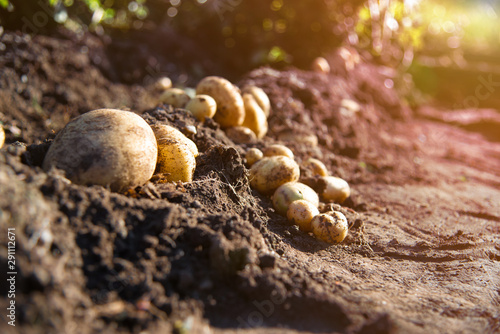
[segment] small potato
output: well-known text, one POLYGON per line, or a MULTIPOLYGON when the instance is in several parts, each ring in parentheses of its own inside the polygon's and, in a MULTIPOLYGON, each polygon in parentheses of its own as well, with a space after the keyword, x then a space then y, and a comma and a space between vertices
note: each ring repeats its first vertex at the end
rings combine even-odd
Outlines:
POLYGON ((284 184, 277 188, 272 198, 273 206, 278 214, 282 215, 286 215, 288 209, 291 203, 297 200, 306 200, 318 208, 319 202, 318 195, 313 189, 306 185, 302 183, 298 182, 290 182, 284 184))
POLYGON ((269 117, 271 106, 269 98, 265 92, 260 88, 256 86, 250 85, 252 86, 247 86, 242 89, 243 94, 247 93, 252 95, 255 99, 258 104, 264 112, 267 118, 268 117, 269 117))
POLYGON ((268 125, 267 118, 264 112, 255 99, 252 94, 244 93, 243 98, 245 109, 245 118, 242 125, 251 129, 256 135, 259 139, 264 137, 268 130, 268 125))
POLYGON ((291 159, 294 159, 294 155, 292 151, 287 147, 283 145, 277 144, 273 145, 271 145, 267 147, 262 150, 264 155, 264 156, 268 157, 275 156, 285 156, 291 159))
POLYGON ((311 232, 312 230, 311 222, 313 218, 319 214, 319 210, 313 204, 306 200, 297 200, 291 203, 287 211, 287 217, 290 221, 299 226, 300 229, 305 232, 311 232))
POLYGON ((313 62, 312 65, 312 69, 313 71, 327 74, 330 73, 331 69, 329 64, 328 62, 325 58, 321 57, 317 57, 313 62))
POLYGON ((262 159, 263 158, 263 154, 262 151, 256 148, 250 148, 246 153, 245 157, 247 162, 247 166, 250 167, 256 162, 262 159))
POLYGON ((0 148, 2 148, 5 142, 5 133, 3 128, 0 124, 0 148))
POLYGON ((326 176, 322 178, 325 183, 325 188, 321 196, 325 201, 331 201, 335 202, 340 203, 344 202, 350 195, 350 188, 348 183, 344 180, 340 178, 331 176, 326 176))
POLYGON ((164 91, 172 87, 172 82, 170 78, 168 77, 162 77, 158 79, 155 84, 155 88, 159 90, 164 91))
POLYGON ((187 182, 192 182, 193 176, 196 166, 196 159, 189 147, 185 143, 178 140, 162 138, 158 140, 158 158, 156 172, 159 173, 165 174, 167 181, 176 182, 176 181, 187 182))
POLYGON ((259 192, 266 195, 270 194, 284 183, 297 181, 300 175, 300 170, 298 165, 294 160, 284 156, 274 156, 272 157, 266 157, 255 163, 250 169, 250 185, 259 192))
POLYGON ((158 142, 163 139, 168 139, 178 141, 183 143, 187 145, 192 154, 196 157, 199 155, 198 149, 195 143, 184 135, 181 131, 171 126, 163 124, 155 124, 151 126, 156 138, 158 142))
POLYGON ((85 185, 96 185, 109 186, 112 191, 120 191, 128 188, 142 185, 150 179, 155 169, 158 152, 156 138, 150 126, 139 116, 132 112, 110 109, 100 109, 85 113, 69 122, 58 134, 47 152, 42 165, 43 169, 47 171, 54 167, 61 169, 66 172, 66 177, 75 183, 85 185))
POLYGON ((205 94, 213 97, 217 105, 217 111, 213 119, 223 128, 225 128, 242 125, 245 117, 245 110, 242 97, 237 87, 227 80, 221 77, 214 76, 210 76, 201 80, 196 88, 196 94, 205 94))
POLYGON ((306 170, 310 171, 313 176, 328 176, 328 171, 326 167, 320 160, 313 158, 309 158, 302 164, 302 168, 306 170))
POLYGON ((201 94, 203 95, 197 95, 192 99, 189 102, 186 106, 186 109, 190 111, 200 122, 204 122, 206 118, 212 118, 215 114, 217 109, 217 105, 214 99, 210 96, 201 94))
POLYGON ((227 137, 231 139, 234 142, 238 144, 246 144, 256 142, 257 138, 254 132, 250 129, 246 127, 242 126, 233 126, 235 127, 230 127, 225 130, 227 137))
POLYGON ((160 97, 159 102, 162 103, 170 104, 171 105, 175 108, 184 108, 190 100, 191 99, 187 93, 183 90, 178 88, 168 88, 160 97))
POLYGON ((338 243, 342 242, 345 238, 347 234, 348 230, 348 223, 346 217, 340 212, 335 211, 331 212, 317 215, 312 219, 311 223, 312 231, 316 238, 329 243, 338 243))
POLYGON ((318 138, 316 135, 312 134, 299 134, 292 132, 287 132, 289 131, 286 132, 279 135, 279 140, 284 141, 297 143, 301 143, 308 146, 314 147, 318 146, 318 138))

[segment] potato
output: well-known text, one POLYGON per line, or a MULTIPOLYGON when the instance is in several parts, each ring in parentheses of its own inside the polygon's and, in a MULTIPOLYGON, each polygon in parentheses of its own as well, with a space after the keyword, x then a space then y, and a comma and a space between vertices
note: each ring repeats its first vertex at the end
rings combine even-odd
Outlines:
POLYGON ((346 217, 340 212, 335 211, 327 213, 321 214, 314 217, 311 222, 312 231, 316 238, 329 243, 339 243, 343 241, 347 234, 348 230, 348 223, 346 217))
POLYGON ((245 117, 242 125, 251 129, 256 135, 259 139, 264 137, 268 130, 268 124, 266 116, 264 112, 258 104, 253 95, 247 93, 243 94, 243 98, 245 109, 245 117))
POLYGON ((0 124, 0 148, 2 148, 5 142, 5 133, 3 128, 0 124))
POLYGON ((247 162, 247 166, 250 167, 256 162, 262 159, 263 158, 263 154, 262 151, 256 148, 250 148, 246 153, 245 157, 247 162))
POLYGON ((265 92, 260 88, 256 86, 251 85, 249 86, 245 86, 242 90, 243 94, 247 93, 252 95, 262 110, 263 110, 266 117, 269 117, 271 106, 269 98, 265 92))
POLYGON ((189 102, 186 106, 186 109, 190 111, 200 122, 204 122, 206 118, 212 118, 215 114, 217 109, 217 105, 214 99, 210 96, 201 94, 202 95, 197 95, 192 99, 189 102))
POLYGON ((284 184, 277 188, 272 198, 273 204, 274 209, 275 208, 276 212, 282 215, 286 215, 289 205, 293 202, 297 200, 306 200, 312 204, 316 207, 318 207, 319 203, 318 195, 313 189, 306 185, 302 183, 298 182, 290 182, 284 184))
POLYGON ((331 176, 326 176, 322 178, 325 183, 325 188, 321 195, 322 199, 326 201, 332 201, 340 203, 344 202, 350 195, 350 188, 348 183, 344 180, 340 178, 331 176))
POLYGON ((165 174, 167 181, 171 181, 192 182, 194 173, 196 166, 196 159, 188 145, 181 141, 173 139, 163 138, 158 139, 158 156, 156 173, 160 173, 165 174))
POLYGON ((254 132, 250 129, 246 127, 242 126, 236 126, 228 128, 225 131, 228 138, 229 138, 234 142, 238 144, 246 144, 256 142, 257 138, 254 132))
POLYGON ((170 78, 168 77, 162 77, 158 79, 155 84, 155 88, 159 90, 164 91, 172 87, 172 82, 170 78))
POLYGON ((283 145, 278 144, 274 144, 267 147, 262 150, 264 155, 264 156, 268 157, 275 156, 285 156, 291 159, 294 159, 294 155, 292 151, 287 147, 283 145))
POLYGON ((213 119, 223 128, 225 128, 242 125, 245 117, 245 110, 243 100, 239 91, 231 82, 221 77, 214 76, 210 76, 201 80, 196 88, 196 94, 205 94, 213 97, 217 105, 217 111, 213 119))
POLYGON ((310 171, 313 176, 328 176, 328 171, 326 167, 320 160, 313 158, 309 158, 302 164, 302 168, 306 170, 310 171))
POLYGON ((164 103, 172 105, 175 108, 184 108, 190 100, 191 99, 187 93, 183 90, 178 88, 169 88, 160 96, 159 103, 164 103))
POLYGON ((155 169, 157 157, 157 144, 155 136, 150 126, 139 116, 131 112, 111 109, 100 109, 85 113, 69 122, 58 134, 47 152, 42 165, 43 169, 47 171, 54 167, 61 169, 66 172, 66 177, 75 183, 85 185, 98 185, 107 186, 114 191, 121 191, 128 188, 142 185, 150 179, 155 169))
POLYGON ((319 214, 319 209, 307 200, 297 200, 291 203, 287 211, 287 217, 290 221, 299 226, 302 231, 308 232, 312 231, 311 222, 313 218, 319 214))
POLYGON ((196 158, 199 154, 196 144, 191 140, 185 136, 182 132, 175 128, 171 126, 163 124, 155 124, 151 126, 157 140, 158 141, 162 139, 168 139, 178 141, 183 143, 189 147, 189 149, 196 158))
POLYGON ((266 195, 270 194, 283 184, 290 182, 297 181, 300 175, 300 168, 294 160, 284 156, 274 156, 272 157, 266 157, 255 163, 250 169, 250 185, 259 192, 266 195))
POLYGON ((318 146, 318 138, 316 135, 312 134, 303 134, 286 131, 288 132, 281 133, 278 138, 282 141, 292 142, 296 143, 300 143, 305 145, 314 147, 318 146))
POLYGON ((313 71, 327 74, 330 73, 331 69, 329 64, 328 62, 325 58, 321 57, 317 57, 313 62, 312 65, 312 69, 313 71))

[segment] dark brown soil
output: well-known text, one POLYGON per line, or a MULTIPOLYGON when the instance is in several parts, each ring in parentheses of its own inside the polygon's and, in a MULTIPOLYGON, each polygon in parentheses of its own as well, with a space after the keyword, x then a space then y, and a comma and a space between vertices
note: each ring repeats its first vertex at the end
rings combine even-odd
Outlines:
MULTIPOLYGON (((402 104, 395 91, 385 87, 383 70, 364 62, 349 72, 337 70, 330 76, 291 68, 282 72, 262 67, 247 74, 238 84, 255 82, 269 94, 273 105, 268 136, 254 145, 235 145, 213 121, 199 123, 184 110, 154 105, 157 94, 151 86, 125 85, 110 80, 104 69, 112 67, 100 41, 90 36, 80 40, 38 36, 33 39, 7 31, 0 39, 6 50, 0 56, 0 119, 6 132, 8 144, 0 152, 0 281, 8 280, 7 228, 15 228, 16 242, 15 327, 7 325, 8 285, 1 284, 1 333, 283 333, 500 333, 500 143, 491 128, 498 126, 498 111, 487 111, 474 128, 429 106, 413 112, 402 104), (86 187, 72 184, 60 174, 43 172, 40 166, 51 139, 71 117, 99 107, 131 108, 151 123, 160 122, 173 125, 188 135, 201 150, 193 183, 163 183, 154 178, 143 187, 116 194, 100 186, 86 187), (336 246, 324 243, 288 224, 285 218, 276 214, 269 199, 250 189, 243 153, 250 146, 261 147, 278 141, 292 148, 298 162, 312 156, 324 162, 332 174, 348 180, 353 194, 343 205, 323 204, 324 211, 332 206, 346 215, 350 224, 348 239, 336 246), (342 98, 359 102, 360 112, 340 112, 342 98), (303 138, 308 135, 317 135, 319 146, 310 146, 303 138), (197 134, 188 133, 189 125, 195 125, 197 134)), ((335 70, 342 66, 340 58, 332 55, 335 70)))

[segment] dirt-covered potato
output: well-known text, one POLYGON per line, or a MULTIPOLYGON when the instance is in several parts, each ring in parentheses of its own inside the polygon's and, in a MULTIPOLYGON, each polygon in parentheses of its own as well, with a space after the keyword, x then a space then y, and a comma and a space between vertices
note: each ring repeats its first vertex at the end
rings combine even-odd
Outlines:
POLYGON ((259 139, 264 137, 268 130, 268 124, 266 115, 253 96, 253 95, 247 93, 243 93, 243 98, 245 109, 245 117, 242 125, 251 129, 256 135, 259 139))
POLYGON ((265 147, 262 151, 265 157, 278 156, 285 156, 291 159, 294 159, 294 155, 292 151, 287 147, 283 145, 277 144, 276 144, 265 147))
POLYGON ((319 214, 319 209, 307 200, 297 200, 291 203, 287 211, 287 217, 290 221, 299 226, 302 231, 308 232, 312 231, 311 222, 313 218, 319 214))
POLYGON ((242 97, 237 87, 227 80, 221 77, 213 76, 209 76, 200 81, 196 88, 196 94, 205 94, 213 97, 217 105, 217 111, 213 119, 223 128, 225 128, 242 125, 245 117, 245 111, 242 97))
POLYGON ((154 124, 152 128, 156 137, 158 145, 158 158, 156 172, 166 175, 167 181, 175 181, 188 182, 192 181, 195 168, 196 168, 196 156, 198 156, 198 150, 196 144, 188 138, 180 131, 168 125, 160 124, 154 124))
POLYGON ((282 215, 286 215, 289 205, 293 202, 297 200, 306 200, 312 204, 317 208, 319 204, 319 198, 317 193, 313 189, 306 185, 302 183, 298 182, 290 182, 284 184, 277 188, 272 198, 273 204, 274 209, 275 208, 276 212, 282 215))
POLYGON ((256 148, 250 148, 246 153, 245 157, 247 162, 247 166, 250 167, 256 162, 262 159, 263 158, 263 154, 262 151, 256 148))
POLYGON ((265 92, 260 88, 256 86, 251 85, 249 86, 245 86, 242 90, 242 94, 248 93, 252 95, 255 99, 258 104, 264 112, 267 118, 268 117, 269 117, 271 106, 269 98, 265 92))
POLYGON ((217 105, 214 99, 210 96, 201 94, 202 95, 197 95, 192 99, 188 103, 185 108, 190 111, 200 122, 204 122, 206 118, 213 118, 215 114, 217 109, 217 105))
POLYGON ((5 142, 5 133, 3 128, 0 124, 0 148, 2 148, 5 142))
POLYGON ((199 155, 198 149, 195 143, 184 135, 181 131, 171 126, 163 124, 155 124, 151 126, 151 127, 158 141, 162 139, 168 139, 172 140, 179 141, 187 145, 192 154, 196 157, 199 155))
POLYGON ((67 178, 76 184, 108 186, 112 191, 119 191, 144 184, 150 179, 154 172, 157 158, 157 144, 155 136, 150 126, 139 116, 131 112, 111 109, 100 109, 85 113, 69 122, 58 134, 49 149, 44 159, 42 167, 46 172, 55 167, 61 169, 65 172, 67 178))
POLYGON ((187 105, 191 98, 189 96, 184 90, 177 88, 169 88, 161 95, 159 99, 159 103, 164 103, 172 105, 175 108, 183 108, 187 105))
POLYGON ((298 165, 294 160, 284 156, 274 156, 272 157, 266 157, 255 163, 250 169, 250 185, 262 194, 271 194, 280 186, 285 183, 297 181, 300 175, 300 170, 298 165))
POLYGON ((246 144, 256 142, 257 138, 254 132, 250 129, 246 127, 242 126, 233 126, 235 127, 230 127, 225 130, 227 137, 237 144, 246 144))
POLYGON ((321 195, 322 199, 326 201, 331 201, 335 202, 340 203, 344 202, 350 195, 350 188, 348 183, 344 180, 340 178, 331 176, 326 176, 322 178, 325 182, 325 186, 324 190, 321 195))
POLYGON ((321 214, 314 217, 311 222, 312 231, 316 238, 329 243, 339 243, 343 241, 347 234, 348 230, 348 223, 346 217, 340 212, 335 211, 327 213, 321 214))
POLYGON ((318 57, 313 61, 312 66, 312 70, 318 72, 327 74, 330 73, 331 69, 329 64, 327 60, 325 58, 321 57, 318 57))
POLYGON ((307 170, 311 173, 312 176, 328 176, 328 171, 326 167, 320 160, 314 158, 310 158, 308 159, 302 163, 302 169, 307 170))

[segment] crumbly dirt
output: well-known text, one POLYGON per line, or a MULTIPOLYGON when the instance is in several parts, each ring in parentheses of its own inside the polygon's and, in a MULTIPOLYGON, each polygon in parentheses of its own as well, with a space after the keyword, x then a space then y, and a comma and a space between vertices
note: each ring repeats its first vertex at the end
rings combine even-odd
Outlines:
MULTIPOLYGON (((239 85, 254 83, 266 90, 272 102, 268 136, 256 143, 240 145, 231 141, 213 120, 200 123, 186 111, 155 103, 158 93, 150 86, 121 84, 111 80, 105 70, 112 67, 100 41, 88 35, 85 39, 37 36, 33 38, 7 31, 0 38, 6 49, 0 56, 0 119, 7 134, 7 144, 0 152, 0 281, 8 280, 8 228, 15 228, 16 242, 15 327, 7 325, 8 285, 0 285, 1 333, 10 333, 346 333, 500 333, 500 142, 491 130, 498 120, 498 111, 483 112, 491 117, 479 117, 481 126, 472 127, 430 106, 412 111, 402 103, 394 90, 384 87, 384 70, 363 61, 355 69, 327 75, 290 68, 283 71, 260 67, 241 78, 239 85), (142 187, 117 194, 99 186, 86 187, 72 184, 59 171, 44 172, 40 167, 51 140, 70 118, 87 111, 100 108, 130 108, 143 116, 150 124, 161 123, 176 127, 196 143, 200 152, 193 183, 164 183, 159 175, 142 187), (299 163, 312 156, 324 162, 331 174, 349 181, 353 195, 341 205, 325 203, 320 208, 325 211, 333 208, 345 214, 350 224, 348 238, 339 245, 326 244, 299 230, 274 211, 270 199, 250 189, 244 153, 249 147, 261 147, 273 143, 283 143, 292 149, 299 163), (341 107, 343 98, 355 101, 362 107, 358 111, 341 107)), ((342 68, 340 57, 332 56, 333 68, 342 68)))

